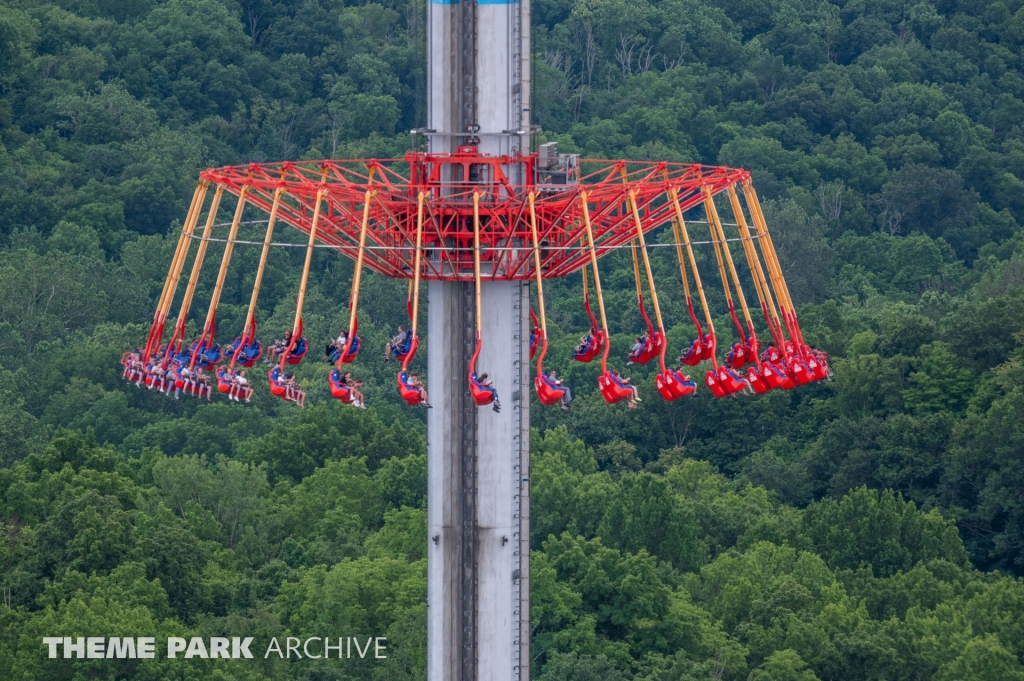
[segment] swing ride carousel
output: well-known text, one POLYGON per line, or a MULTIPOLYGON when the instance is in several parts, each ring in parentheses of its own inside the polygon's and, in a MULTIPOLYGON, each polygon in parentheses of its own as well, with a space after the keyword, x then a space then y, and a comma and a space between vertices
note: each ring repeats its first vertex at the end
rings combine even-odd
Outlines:
POLYGON ((260 286, 278 221, 309 235, 292 329, 276 352, 268 377, 272 394, 301 404, 301 392, 285 369, 302 361, 310 345, 303 335, 303 304, 314 247, 333 248, 354 260, 347 327, 340 332, 329 377, 331 395, 345 403, 359 402, 345 365, 355 362, 360 348, 357 317, 363 269, 410 281, 407 305, 411 328, 392 353, 401 363, 396 387, 410 406, 423 402, 423 387, 408 373, 419 344, 417 332, 421 280, 475 282, 476 345, 466 373, 475 404, 492 404, 496 388, 477 379, 476 364, 482 344, 481 281, 535 281, 537 308, 530 344, 531 361, 536 356, 535 390, 543 405, 558 404, 566 389, 542 369, 548 346, 543 281, 582 271, 584 301, 592 326, 572 358, 583 363, 600 359, 599 389, 607 403, 629 401, 634 389, 609 367, 610 340, 598 264, 601 257, 623 247, 632 251, 639 308, 648 330, 628 359, 633 364, 660 362, 654 385, 666 401, 696 394, 696 382, 666 364, 667 341, 645 237, 653 230, 671 229, 688 311, 696 335, 677 360, 681 367, 708 363, 702 382, 715 397, 791 388, 831 376, 826 355, 804 343, 796 312, 749 173, 743 169, 657 162, 588 161, 564 154, 553 170, 538 154, 510 157, 481 155, 475 146, 464 146, 454 153, 409 152, 404 159, 272 163, 207 169, 201 175, 182 229, 145 346, 123 355, 124 377, 130 381, 207 398, 215 390, 236 399, 249 396, 252 387, 236 378, 237 367, 252 367, 264 354, 256 323, 260 286), (231 343, 217 344, 217 308, 247 205, 262 214, 266 229, 250 302, 241 333, 231 343), (710 246, 738 340, 722 357, 694 253, 695 246, 710 246), (199 338, 186 339, 186 325, 209 243, 226 243, 199 338), (164 340, 172 305, 193 240, 198 244, 185 291, 168 340, 164 340), (753 284, 770 343, 763 348, 740 280, 742 275, 753 284), (683 214, 702 206, 710 239, 691 241, 683 214), (237 197, 232 222, 216 223, 224 192, 237 197), (507 168, 525 167, 525 185, 512 185, 507 168), (641 263, 655 320, 647 314, 641 282, 641 263), (722 222, 716 200, 731 209, 732 222, 722 222), (214 227, 229 227, 226 237, 214 237, 214 227), (591 308, 590 277, 599 314, 591 308), (695 288, 701 315, 690 295, 695 288), (197 232, 205 206, 204 228, 197 232))

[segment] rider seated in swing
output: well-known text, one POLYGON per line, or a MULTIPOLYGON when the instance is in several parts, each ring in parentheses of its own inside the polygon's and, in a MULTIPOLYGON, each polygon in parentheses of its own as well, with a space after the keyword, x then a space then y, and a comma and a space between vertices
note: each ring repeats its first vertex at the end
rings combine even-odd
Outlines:
POLYGON ((131 380, 130 377, 131 370, 134 360, 134 353, 130 352, 122 358, 122 364, 123 368, 122 377, 126 380, 131 380))
POLYGON ((352 404, 359 408, 366 409, 364 394, 362 392, 363 380, 360 379, 350 382, 350 389, 352 396, 352 404))
POLYGON ((236 371, 231 369, 230 367, 226 367, 225 376, 230 385, 228 396, 229 400, 239 401, 238 397, 238 393, 242 384, 240 382, 239 375, 245 373, 240 370, 236 371))
POLYGON ((488 373, 482 373, 476 380, 480 387, 493 393, 494 397, 492 402, 494 411, 500 413, 500 401, 499 403, 497 392, 493 385, 493 381, 488 379, 488 373))
POLYGON ((140 353, 133 361, 133 368, 135 372, 136 382, 136 387, 141 387, 146 378, 147 371, 147 366, 140 353))
POLYGON ((195 385, 193 372, 189 368, 188 366, 183 364, 178 370, 178 374, 182 382, 182 388, 176 390, 175 395, 177 399, 181 389, 182 389, 188 394, 193 392, 195 385))
POLYGON ((689 386, 696 387, 696 383, 690 379, 690 377, 684 373, 682 366, 677 366, 670 369, 676 378, 678 380, 685 385, 689 386))
POLYGON ((574 356, 579 356, 584 354, 590 346, 593 338, 593 332, 581 337, 579 344, 574 349, 574 356))
POLYGON ((339 369, 333 368, 330 372, 329 379, 332 395, 333 396, 345 402, 351 402, 351 376, 350 372, 346 372, 342 373, 339 369))
POLYGON ((201 396, 201 384, 198 377, 199 366, 194 369, 190 369, 187 365, 183 365, 182 370, 182 375, 184 379, 183 391, 194 396, 201 396), (185 372, 187 372, 187 378, 185 378, 185 372))
POLYGON ((326 346, 324 359, 330 361, 331 363, 335 363, 339 360, 347 342, 347 331, 342 331, 337 338, 326 346))
POLYGON ((215 374, 218 384, 218 389, 220 392, 230 392, 230 388, 233 384, 233 377, 234 373, 230 366, 224 365, 216 369, 215 374), (225 391, 221 388, 224 385, 228 386, 229 390, 225 391))
POLYGON ((129 380, 136 379, 135 383, 137 387, 141 387, 142 381, 144 380, 145 376, 144 372, 145 366, 141 358, 141 353, 136 352, 132 354, 129 364, 131 372, 129 375, 129 380))
POLYGON ((623 378, 618 370, 612 370, 611 372, 613 380, 620 386, 631 391, 632 395, 630 399, 627 400, 627 407, 634 409, 638 408, 636 402, 642 401, 639 396, 637 387, 631 384, 629 378, 624 377, 623 378))
POLYGON ((165 373, 165 380, 167 384, 165 395, 170 396, 173 390, 175 399, 180 399, 180 389, 178 386, 178 382, 181 376, 180 372, 181 368, 180 364, 175 360, 171 360, 168 368, 165 373))
POLYGON ((647 335, 637 336, 636 341, 630 348, 629 360, 627 362, 627 366, 634 364, 641 355, 645 348, 648 342, 647 335))
POLYGON ((248 380, 245 375, 245 370, 240 370, 233 375, 232 389, 228 396, 236 401, 240 401, 240 397, 244 398, 245 402, 249 404, 253 392, 248 380))
POLYGON ((556 370, 553 369, 546 372, 546 381, 553 387, 564 391, 560 400, 562 410, 569 410, 569 406, 573 399, 571 389, 563 384, 557 377, 556 370))
POLYGON ((159 392, 164 392, 166 387, 165 376, 165 370, 162 364, 155 360, 150 374, 153 376, 153 382, 150 386, 151 390, 155 386, 158 388, 159 392))
POLYGON ((286 372, 281 381, 285 388, 285 396, 286 400, 294 401, 299 408, 304 408, 305 393, 297 383, 292 372, 286 372))
POLYGON ((692 341, 689 347, 685 348, 680 355, 680 362, 689 365, 694 366, 704 359, 704 355, 711 348, 711 340, 709 334, 703 333, 692 341))
POLYGON ((420 404, 426 408, 433 408, 429 403, 429 399, 427 391, 424 384, 416 372, 409 374, 407 385, 418 392, 421 398, 420 404))
POLYGON ((387 343, 385 351, 385 361, 395 358, 404 353, 408 350, 408 343, 410 339, 410 333, 401 325, 399 325, 397 334, 387 343))
MULTIPOLYGON (((364 397, 361 388, 363 384, 363 380, 354 380, 351 373, 346 371, 341 376, 340 382, 347 388, 350 398, 349 403, 356 407, 365 408, 364 397)), ((334 370, 335 374, 338 371, 334 370)))
POLYGON ((292 333, 289 329, 285 333, 283 338, 275 340, 269 351, 269 359, 264 359, 264 364, 271 365, 277 363, 283 354, 287 352, 288 348, 291 343, 292 333))
POLYGON ((197 386, 197 394, 200 399, 205 391, 208 401, 212 401, 212 388, 211 381, 209 376, 202 367, 198 367, 196 373, 195 378, 195 382, 197 386))

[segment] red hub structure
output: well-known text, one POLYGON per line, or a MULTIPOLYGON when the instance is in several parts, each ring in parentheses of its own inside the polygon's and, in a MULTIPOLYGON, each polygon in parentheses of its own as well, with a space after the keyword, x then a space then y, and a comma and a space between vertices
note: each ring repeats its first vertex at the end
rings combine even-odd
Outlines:
POLYGON ((581 268, 589 259, 580 197, 585 193, 598 257, 637 238, 633 218, 626 202, 632 191, 645 232, 672 221, 675 208, 667 198, 669 190, 676 189, 683 212, 705 201, 701 188, 708 187, 713 195, 750 178, 743 169, 659 162, 609 161, 581 161, 578 166, 552 172, 537 168, 537 156, 493 157, 479 154, 475 146, 466 146, 451 154, 409 152, 404 159, 345 161, 290 162, 227 167, 205 170, 200 177, 237 195, 247 186, 247 202, 270 213, 277 189, 285 189, 277 219, 309 234, 317 192, 326 190, 317 238, 355 259, 357 255, 365 201, 370 200, 365 266, 392 278, 412 278, 419 195, 425 193, 424 280, 473 280, 473 195, 479 194, 483 279, 488 280, 534 280, 528 195, 534 193, 542 255, 541 270, 543 278, 560 278, 581 268), (524 167, 528 183, 517 187, 508 180, 510 166, 524 167))

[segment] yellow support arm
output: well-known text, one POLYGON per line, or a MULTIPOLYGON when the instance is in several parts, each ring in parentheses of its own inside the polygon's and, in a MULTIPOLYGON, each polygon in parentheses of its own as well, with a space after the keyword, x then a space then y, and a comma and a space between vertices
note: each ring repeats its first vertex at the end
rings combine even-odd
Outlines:
POLYGON ((634 191, 630 191, 629 196, 641 251, 644 263, 652 300, 659 329, 664 334, 664 327, 651 267, 648 254, 646 248, 645 239, 639 215, 634 191))
POLYGON ((766 262, 769 266, 769 273, 775 285, 777 298, 792 339, 798 346, 803 345, 803 338, 796 318, 795 307, 790 296, 781 266, 765 221, 761 207, 751 181, 747 179, 744 183, 745 196, 760 238, 761 246, 766 262))
POLYGON ((377 193, 372 190, 366 192, 364 198, 364 208, 356 263, 353 278, 352 291, 350 297, 350 314, 348 330, 345 346, 338 360, 338 369, 342 367, 345 358, 354 342, 358 303, 363 265, 365 257, 365 246, 369 220, 370 207, 372 199, 377 193))
POLYGON ((168 314, 190 245, 191 239, 205 196, 209 183, 203 180, 198 184, 180 236, 164 288, 157 308, 159 318, 163 319, 168 314))
POLYGON ((212 294, 207 316, 204 326, 204 330, 208 329, 214 319, 224 285, 225 280, 239 226, 245 207, 245 197, 250 187, 244 185, 241 190, 223 255, 216 283, 212 294))
POLYGON ((769 273, 775 286, 776 294, 784 313, 788 310, 792 310, 792 304, 777 255, 772 241, 755 191, 751 183, 748 179, 744 184, 744 191, 748 206, 750 208, 755 227, 759 237, 761 247, 769 273))
MULTIPOLYGON (((542 339, 546 339, 546 319, 541 268, 541 262, 539 248, 539 237, 536 222, 535 195, 531 191, 528 196, 531 222, 531 229, 533 241, 533 252, 538 290, 539 313, 541 326, 542 339)), ((584 280, 586 277, 584 266, 584 280)))
POLYGON ((474 271, 475 293, 475 314, 476 336, 477 340, 480 340, 482 335, 482 311, 481 288, 481 270, 480 247, 479 222, 479 202, 480 194, 474 191, 473 198, 474 238, 474 271))
POLYGON ((322 189, 317 192, 314 211, 304 264, 297 299, 296 312, 293 324, 293 331, 292 344, 296 343, 298 339, 294 337, 299 333, 299 329, 302 313, 316 236, 321 213, 321 206, 323 197, 326 193, 326 189, 322 189))
MULTIPOLYGON (((709 334, 714 335, 713 323, 700 277, 691 242, 685 223, 679 202, 677 189, 673 188, 670 193, 676 218, 674 229, 677 224, 680 232, 676 234, 677 248, 681 239, 685 244, 689 260, 694 277, 694 281, 698 291, 709 334)), ((680 262, 682 267, 681 255, 680 262)))
POLYGON ((591 259, 591 265, 594 271, 595 289, 598 301, 603 333, 607 336, 608 328, 605 309, 597 264, 597 259, 587 201, 587 193, 583 190, 580 194, 581 205, 589 247, 591 259))
POLYGON ((177 324, 180 328, 182 333, 184 332, 184 323, 189 312, 207 250, 212 229, 223 193, 223 187, 218 186, 211 205, 200 244, 194 261, 187 288, 180 309, 177 324))
POLYGON ((734 185, 730 185, 728 189, 733 212, 742 238, 742 243, 753 277, 759 299, 767 314, 769 314, 777 328, 779 328, 779 320, 774 301, 751 235, 744 216, 734 185))
POLYGON ((416 250, 414 260, 413 299, 411 329, 412 338, 416 339, 416 332, 418 320, 418 309, 419 289, 420 289, 422 237, 424 214, 424 205, 426 193, 420 192, 418 196, 416 250))
POLYGON ((712 230, 718 230, 715 239, 721 241, 721 247, 735 286, 737 295, 740 301, 744 316, 749 328, 753 332, 752 322, 745 298, 726 237, 725 232, 710 192, 710 188, 705 185, 705 204, 708 209, 709 226, 713 222, 712 230))
MULTIPOLYGON (((273 232, 281 200, 284 194, 284 187, 279 187, 275 192, 274 197, 260 259, 245 325, 243 332, 243 339, 252 334, 252 329, 255 319, 256 307, 260 288, 272 240, 273 232)), ((252 342, 253 338, 247 338, 248 343, 252 342)))

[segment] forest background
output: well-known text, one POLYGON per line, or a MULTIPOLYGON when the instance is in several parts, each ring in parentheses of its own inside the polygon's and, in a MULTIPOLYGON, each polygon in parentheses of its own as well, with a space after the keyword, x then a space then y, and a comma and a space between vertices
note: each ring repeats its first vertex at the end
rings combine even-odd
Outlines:
MULTIPOLYGON (((532 676, 545 681, 1024 679, 1024 11, 1021 0, 710 0, 534 0, 534 114, 544 140, 589 157, 656 159, 742 166, 752 170, 808 340, 832 355, 835 380, 754 398, 660 401, 644 367, 632 373, 646 399, 636 411, 606 406, 594 389, 596 368, 570 362, 570 349, 587 327, 579 276, 550 285, 551 362, 579 395, 570 412, 532 407, 532 676)), ((401 404, 380 348, 404 317, 404 284, 368 276, 363 298, 359 367, 371 408, 364 412, 330 402, 326 366, 311 354, 298 371, 312 406, 301 412, 259 391, 254 406, 170 398, 122 383, 117 359, 144 338, 197 174, 207 166, 297 158, 399 156, 414 144, 406 131, 424 122, 424 5, 417 0, 295 0, 4 0, 0 5, 0 546, 0 677, 7 679, 423 679, 425 639, 425 433, 423 413, 401 404), (114 636, 387 635, 389 657, 380 661, 48 660, 40 637, 96 634, 114 636)), ((344 325, 351 263, 319 251, 306 304, 306 331, 315 349, 344 325)), ((265 342, 290 325, 302 252, 274 250, 259 302, 265 342)), ((618 360, 641 327, 628 255, 601 261, 618 360)), ((673 353, 690 340, 678 270, 667 249, 654 249, 654 264, 673 353)), ((225 342, 240 329, 258 254, 237 249, 218 321, 225 342)), ((725 310, 706 251, 700 255, 713 308, 725 310)), ((212 283, 204 277, 196 301, 201 310, 212 283)), ((716 324, 726 343, 732 326, 724 315, 716 324)))

